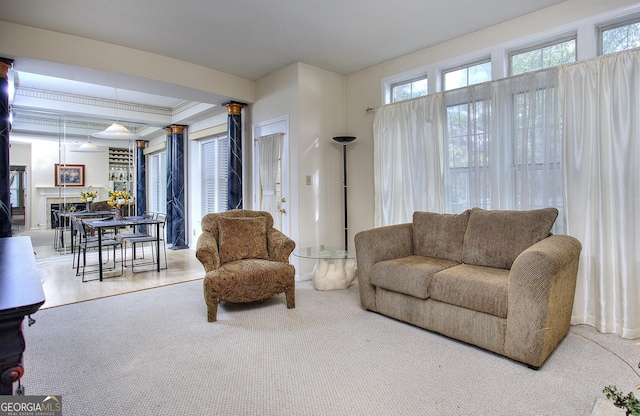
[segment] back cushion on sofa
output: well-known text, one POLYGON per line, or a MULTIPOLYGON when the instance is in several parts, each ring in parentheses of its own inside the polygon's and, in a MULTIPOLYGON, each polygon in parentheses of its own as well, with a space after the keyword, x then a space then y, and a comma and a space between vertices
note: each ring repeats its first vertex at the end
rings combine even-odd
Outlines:
POLYGON ((517 256, 523 251, 534 244, 549 236, 551 228, 557 218, 558 212, 556 208, 545 208, 536 210, 522 211, 497 210, 489 211, 478 208, 472 208, 466 232, 464 238, 464 244, 462 260, 464 264, 510 269, 517 256))
POLYGON ((469 210, 459 214, 442 214, 430 212, 424 212, 416 211, 413 215, 413 247, 414 255, 452 260, 460 263, 462 259, 463 242, 470 214, 469 210))

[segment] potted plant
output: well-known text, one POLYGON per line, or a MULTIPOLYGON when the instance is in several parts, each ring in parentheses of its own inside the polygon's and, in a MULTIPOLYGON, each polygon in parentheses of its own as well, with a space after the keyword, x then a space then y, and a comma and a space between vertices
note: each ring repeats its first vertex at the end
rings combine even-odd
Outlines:
MULTIPOLYGON (((626 395, 619 391, 615 385, 609 385, 604 388, 602 392, 606 394, 607 399, 612 400, 614 405, 625 410, 627 415, 636 416, 640 416, 640 402, 633 392, 630 392, 626 395)), ((640 389, 640 384, 635 388, 640 389)), ((640 362, 637 367, 640 368, 640 362)))

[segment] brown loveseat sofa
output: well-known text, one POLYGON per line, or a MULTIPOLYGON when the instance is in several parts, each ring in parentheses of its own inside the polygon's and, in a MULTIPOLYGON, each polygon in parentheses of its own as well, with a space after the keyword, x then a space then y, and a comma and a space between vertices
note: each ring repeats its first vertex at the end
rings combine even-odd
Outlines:
POLYGON ((480 347, 524 363, 538 369, 569 331, 581 245, 575 238, 564 235, 551 235, 550 230, 558 214, 555 208, 526 211, 490 211, 474 208, 461 214, 441 214, 415 211, 412 223, 382 227, 361 232, 355 236, 359 287, 361 304, 365 308, 480 347))

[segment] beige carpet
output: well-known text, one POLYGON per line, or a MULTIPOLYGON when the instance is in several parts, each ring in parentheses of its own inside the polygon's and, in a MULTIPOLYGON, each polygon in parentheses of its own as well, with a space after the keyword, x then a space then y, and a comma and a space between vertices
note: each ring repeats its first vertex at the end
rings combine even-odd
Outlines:
POLYGON ((640 379, 634 369, 640 357, 637 343, 611 335, 604 335, 587 326, 575 327, 539 371, 478 348, 360 309, 356 284, 344 291, 317 292, 308 281, 297 284, 295 309, 287 310, 283 294, 255 304, 221 304, 217 323, 208 323, 200 280, 43 310, 35 314, 36 325, 25 328, 26 342, 24 383, 28 395, 62 395, 64 415, 486 415, 589 415, 605 384, 615 384, 628 392, 640 379))

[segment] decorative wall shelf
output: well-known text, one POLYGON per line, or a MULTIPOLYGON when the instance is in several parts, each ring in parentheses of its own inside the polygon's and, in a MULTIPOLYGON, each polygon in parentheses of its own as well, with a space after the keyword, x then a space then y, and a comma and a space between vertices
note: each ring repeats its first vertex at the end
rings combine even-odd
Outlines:
POLYGON ((133 191, 134 161, 133 149, 121 148, 109 148, 109 170, 108 177, 110 190, 121 190, 125 189, 131 192, 133 191))

